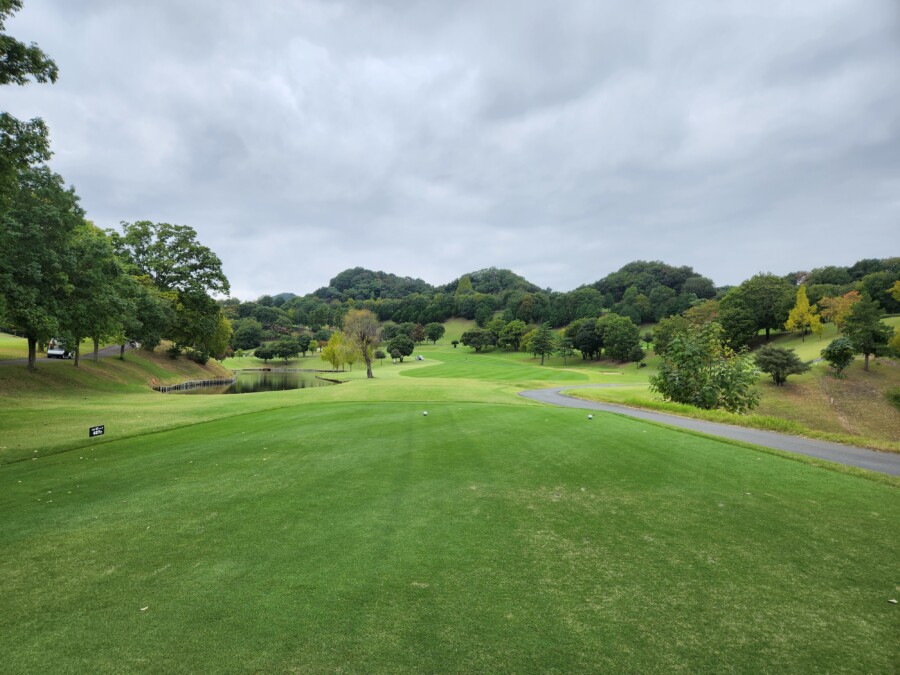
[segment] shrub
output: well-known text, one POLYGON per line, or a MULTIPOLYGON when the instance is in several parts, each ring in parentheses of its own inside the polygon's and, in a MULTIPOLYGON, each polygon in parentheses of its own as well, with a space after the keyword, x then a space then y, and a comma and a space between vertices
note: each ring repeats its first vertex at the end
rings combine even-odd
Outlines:
POLYGON ((168 357, 172 359, 176 359, 180 356, 182 352, 181 348, 177 345, 174 344, 165 350, 168 357))

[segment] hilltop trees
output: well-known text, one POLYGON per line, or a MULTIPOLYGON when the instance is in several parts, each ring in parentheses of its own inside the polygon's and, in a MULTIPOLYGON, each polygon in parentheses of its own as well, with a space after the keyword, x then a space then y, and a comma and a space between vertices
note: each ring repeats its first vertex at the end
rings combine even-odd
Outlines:
POLYGON ((842 373, 846 367, 850 365, 854 358, 854 350, 853 345, 849 339, 845 337, 839 337, 831 342, 826 348, 821 351, 821 355, 835 371, 835 375, 839 378, 843 377, 842 373))

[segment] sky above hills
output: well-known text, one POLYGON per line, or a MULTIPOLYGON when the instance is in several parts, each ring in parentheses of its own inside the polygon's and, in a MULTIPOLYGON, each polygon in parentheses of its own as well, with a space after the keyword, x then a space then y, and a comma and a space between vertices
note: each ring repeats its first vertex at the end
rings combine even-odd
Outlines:
POLYGON ((164 0, 129 4, 112 0, 25 0, 24 9, 7 22, 7 32, 24 42, 34 41, 59 64, 57 84, 3 87, 0 107, 23 119, 41 115, 50 126, 55 155, 51 166, 75 186, 90 219, 103 228, 140 219, 189 225, 222 259, 234 295, 246 299, 280 291, 310 292, 347 267, 363 266, 443 284, 468 271, 493 266, 509 268, 541 286, 564 291, 591 282, 638 258, 691 266, 720 285, 737 283, 760 271, 779 273, 899 254, 900 234, 900 4, 893 0, 797 0, 781 2, 516 2, 330 1, 248 3, 231 0, 164 0))

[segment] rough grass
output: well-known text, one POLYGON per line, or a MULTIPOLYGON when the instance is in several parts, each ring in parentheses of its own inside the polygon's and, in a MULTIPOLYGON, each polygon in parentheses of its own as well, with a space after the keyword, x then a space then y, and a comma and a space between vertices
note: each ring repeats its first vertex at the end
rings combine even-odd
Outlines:
POLYGON ((589 423, 581 412, 544 407, 449 403, 431 405, 425 418, 418 403, 308 403, 136 438, 5 467, 0 472, 0 509, 11 516, 0 521, 0 571, 4 580, 4 667, 12 672, 41 671, 307 672, 586 671, 890 671, 896 663, 896 572, 900 502, 895 489, 726 444, 602 413, 589 423))

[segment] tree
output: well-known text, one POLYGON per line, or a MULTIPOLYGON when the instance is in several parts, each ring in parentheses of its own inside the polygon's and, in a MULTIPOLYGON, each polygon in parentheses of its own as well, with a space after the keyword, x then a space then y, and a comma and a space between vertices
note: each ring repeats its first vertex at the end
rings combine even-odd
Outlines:
POLYGON ((239 320, 238 326, 233 333, 233 344, 235 348, 248 350, 253 349, 262 343, 263 327, 255 318, 247 318, 239 320))
POLYGON ((254 352, 255 357, 262 360, 266 363, 273 358, 275 358, 275 354, 273 348, 269 346, 264 345, 257 348, 254 352))
POLYGON ((336 331, 330 337, 325 347, 322 348, 321 357, 322 360, 330 363, 334 372, 344 365, 344 359, 345 353, 342 348, 343 340, 343 336, 340 331, 336 331))
POLYGON ((435 345, 438 340, 442 338, 445 333, 445 328, 443 324, 436 322, 430 322, 425 327, 425 332, 427 339, 431 340, 435 345))
POLYGON ((378 349, 374 351, 374 358, 378 359, 380 363, 384 364, 383 363, 383 359, 387 356, 384 351, 380 350, 382 349, 378 349))
POLYGON ((669 344, 676 335, 682 334, 687 332, 691 325, 686 318, 679 316, 673 316, 662 319, 658 324, 654 332, 654 350, 657 354, 661 355, 665 354, 669 344))
POLYGON ((480 352, 482 349, 495 346, 496 342, 496 338, 493 332, 483 328, 475 328, 463 333, 461 337, 461 343, 465 346, 473 348, 476 352, 480 352))
POLYGON ((426 339, 426 335, 424 327, 420 324, 417 323, 413 328, 410 336, 415 343, 421 343, 426 339))
POLYGON ((574 343, 571 337, 564 336, 558 341, 557 354, 563 358, 564 362, 564 366, 567 365, 567 358, 574 355, 574 343))
POLYGON ((28 371, 35 371, 36 349, 38 341, 47 342, 60 328, 60 319, 65 316, 66 300, 72 290, 69 272, 75 268, 74 255, 71 244, 77 230, 83 225, 84 215, 73 189, 65 187, 62 178, 45 167, 21 170, 7 208, 0 210, 0 294, 4 301, 6 323, 21 332, 28 340, 28 371))
POLYGON ((796 295, 796 303, 789 313, 788 319, 785 323, 785 328, 790 331, 800 330, 802 341, 805 341, 805 336, 807 332, 816 333, 821 333, 821 322, 815 308, 811 307, 808 299, 805 286, 800 286, 796 295))
POLYGON ((788 376, 795 374, 801 374, 810 370, 810 366, 802 361, 793 349, 788 349, 767 345, 758 351, 755 358, 756 364, 761 371, 770 375, 777 386, 783 386, 788 376))
POLYGON ((856 353, 864 355, 864 370, 868 371, 869 357, 881 354, 887 346, 894 332, 893 328, 879 321, 884 313, 876 302, 865 297, 854 305, 845 322, 845 334, 850 340, 856 353))
POLYGON ((701 328, 694 328, 674 336, 665 353, 657 375, 650 377, 650 388, 662 395, 664 399, 695 406, 704 409, 722 408, 731 412, 742 413, 758 404, 759 395, 754 388, 759 372, 747 353, 737 353, 723 342, 723 329, 715 322, 701 328))
POLYGON ((122 233, 108 231, 115 250, 133 276, 147 276, 160 291, 174 294, 175 318, 166 336, 180 346, 188 345, 208 350, 208 343, 218 328, 221 308, 208 294, 213 293, 228 294, 230 285, 222 270, 221 261, 210 249, 198 242, 195 231, 187 226, 140 221, 133 223, 122 222, 122 233))
POLYGON ((288 336, 284 336, 271 346, 274 356, 281 358, 285 364, 292 358, 296 358, 300 352, 300 347, 296 339, 288 336))
POLYGON ((628 317, 620 316, 614 313, 610 313, 598 319, 596 323, 596 329, 605 348, 606 357, 621 361, 642 360, 644 355, 640 347, 640 337, 639 328, 628 317))
MULTIPOLYGON (((15 188, 17 174, 49 159, 51 155, 47 127, 41 119, 37 118, 24 122, 3 111, 0 115, 0 206, 7 205, 15 188)), ((27 45, 4 33, 6 20, 22 8, 22 0, 0 0, 0 86, 12 84, 25 85, 33 78, 37 82, 55 82, 58 75, 57 65, 34 44, 27 45)))
POLYGON ((361 353, 366 364, 367 378, 374 378, 371 362, 373 352, 380 342, 380 328, 378 320, 374 313, 365 309, 349 311, 344 318, 344 333, 361 353))
POLYGON ((527 331, 527 327, 524 321, 516 319, 506 324, 500 331, 497 342, 499 346, 512 349, 514 351, 519 351, 522 338, 527 331))
POLYGON ((855 351, 852 342, 846 337, 839 337, 831 342, 826 348, 821 351, 821 355, 835 371, 835 375, 839 378, 842 378, 844 369, 850 365, 854 358, 855 351))
POLYGON ((723 337, 733 348, 737 349, 748 346, 758 333, 759 325, 753 310, 745 300, 740 288, 736 288, 729 291, 719 303, 718 322, 723 328, 723 337))
POLYGON ((99 362, 99 343, 103 340, 116 337, 123 331, 123 318, 131 307, 123 288, 125 274, 105 234, 86 220, 75 232, 70 242, 72 268, 67 272, 71 289, 61 315, 61 331, 72 336, 75 347, 75 366, 79 366, 81 341, 88 336, 93 340, 93 360, 99 362))
POLYGON ((654 335, 652 331, 647 331, 642 335, 641 339, 646 345, 647 350, 649 350, 654 338, 654 335))
POLYGON ((403 358, 412 354, 415 347, 413 340, 407 335, 403 334, 397 334, 388 344, 388 349, 393 356, 394 351, 398 352, 399 356, 398 357, 401 363, 403 362, 403 358))
POLYGON ((843 327, 847 317, 855 304, 862 298, 858 291, 850 291, 849 293, 834 297, 823 297, 819 302, 821 309, 820 315, 822 319, 833 322, 836 326, 839 332, 843 332, 843 327))
POLYGON ((545 322, 538 328, 537 332, 530 342, 530 348, 533 353, 541 356, 541 365, 544 365, 545 356, 550 355, 556 350, 556 339, 549 323, 545 322))
POLYGON ((312 338, 306 334, 301 334, 297 339, 301 354, 302 354, 305 359, 306 354, 309 350, 312 342, 312 338))
POLYGON ((455 340, 455 338, 451 343, 454 349, 456 349, 459 343, 460 343, 459 340, 455 340))
POLYGON ((795 297, 794 287, 786 280, 771 274, 759 274, 742 283, 737 290, 746 305, 752 314, 757 329, 765 329, 767 342, 770 338, 770 329, 780 329, 786 322, 795 297))

